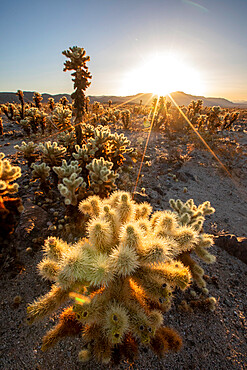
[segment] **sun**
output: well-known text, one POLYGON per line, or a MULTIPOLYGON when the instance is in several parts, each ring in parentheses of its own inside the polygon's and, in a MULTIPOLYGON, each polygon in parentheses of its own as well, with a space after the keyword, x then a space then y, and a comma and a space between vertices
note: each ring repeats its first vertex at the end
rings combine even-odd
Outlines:
POLYGON ((127 72, 123 79, 121 91, 121 95, 128 95, 135 94, 140 92, 145 93, 151 93, 163 96, 175 91, 182 91, 189 94, 202 95, 204 92, 204 88, 200 73, 196 68, 188 65, 182 60, 182 58, 176 55, 168 53, 161 53, 149 57, 145 62, 134 69, 127 72))

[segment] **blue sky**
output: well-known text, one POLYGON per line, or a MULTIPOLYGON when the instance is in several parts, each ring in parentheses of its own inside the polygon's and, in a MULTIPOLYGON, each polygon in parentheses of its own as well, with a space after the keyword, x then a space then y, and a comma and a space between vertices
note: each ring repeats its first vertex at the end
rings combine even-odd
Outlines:
MULTIPOLYGON (((0 25, 0 91, 16 91, 17 89, 53 93, 71 93, 73 89, 70 72, 63 72, 64 57, 61 52, 71 46, 76 45, 84 48, 91 59, 88 65, 93 77, 92 82, 86 94, 101 95, 113 95, 144 92, 152 92, 150 82, 157 67, 152 61, 152 56, 171 54, 180 61, 181 71, 184 63, 188 68, 184 74, 190 74, 189 70, 199 72, 191 75, 191 84, 187 75, 187 83, 174 85, 177 89, 196 94, 201 92, 207 96, 221 96, 230 99, 240 99, 247 100, 247 0, 151 0, 99 0, 43 1, 14 0, 1 2, 0 25), (142 67, 142 73, 137 81, 130 76, 136 76, 142 67), (131 77, 133 79, 131 89, 128 90, 128 85, 131 77), (142 78, 142 84, 138 83, 142 78)), ((163 55, 164 67, 162 73, 164 84, 173 66, 166 66, 163 55)))

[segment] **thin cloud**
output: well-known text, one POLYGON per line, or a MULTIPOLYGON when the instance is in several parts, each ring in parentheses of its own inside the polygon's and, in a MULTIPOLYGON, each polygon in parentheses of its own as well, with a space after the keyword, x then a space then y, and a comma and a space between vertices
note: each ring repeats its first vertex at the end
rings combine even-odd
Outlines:
POLYGON ((187 4, 198 8, 204 12, 208 12, 209 10, 203 6, 195 2, 188 0, 182 0, 182 2, 187 4))

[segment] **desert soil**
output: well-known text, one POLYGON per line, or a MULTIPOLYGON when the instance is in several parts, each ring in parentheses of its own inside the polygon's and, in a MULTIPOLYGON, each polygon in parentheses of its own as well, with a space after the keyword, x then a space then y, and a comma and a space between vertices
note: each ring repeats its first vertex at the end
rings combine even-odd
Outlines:
MULTIPOLYGON (((26 322, 26 305, 49 291, 50 284, 38 275, 36 266, 42 258, 41 246, 38 241, 38 237, 52 234, 48 230, 50 223, 50 208, 54 206, 38 207, 34 201, 35 184, 26 190, 22 187, 29 183, 28 175, 18 180, 23 201, 26 209, 21 216, 20 224, 8 245, 4 245, 4 249, 17 247, 18 257, 10 256, 4 260, 2 268, 0 298, 1 333, 0 354, 0 368, 6 370, 42 370, 111 369, 110 365, 104 366, 91 361, 87 364, 78 363, 77 355, 81 347, 81 338, 67 338, 45 353, 41 351, 42 337, 56 322, 59 312, 44 320, 30 326, 26 322), (21 296, 21 302, 15 302, 15 296, 21 296), (28 247, 33 249, 27 253, 28 247)), ((189 293, 176 293, 172 309, 164 315, 164 324, 178 330, 183 339, 183 349, 178 353, 169 353, 162 359, 158 358, 149 350, 141 349, 139 359, 134 363, 122 362, 116 369, 236 369, 247 369, 247 297, 246 293, 247 277, 247 265, 217 246, 212 246, 211 251, 216 257, 216 263, 209 265, 201 264, 205 270, 209 293, 217 299, 216 311, 211 312, 195 309, 193 313, 185 312, 178 308, 182 299, 189 297, 189 293)), ((247 167, 246 158, 244 154, 235 160, 231 178, 207 150, 195 144, 196 140, 189 136, 190 143, 184 137, 179 135, 169 144, 163 132, 151 136, 137 189, 145 188, 147 199, 155 210, 169 209, 170 198, 186 200, 192 197, 197 205, 208 199, 217 211, 205 221, 205 231, 215 234, 230 233, 243 238, 247 235, 246 211, 247 167), (170 159, 174 149, 181 148, 179 160, 170 159), (188 144, 191 148, 190 153, 182 159, 181 155, 187 152, 188 144)), ((14 145, 19 144, 23 139, 18 133, 12 132, 17 127, 4 121, 5 135, 0 141, 0 149, 13 163, 21 165, 23 176, 27 170, 26 163, 15 155, 14 145)), ((240 144, 244 153, 247 149, 247 120, 243 119, 239 122, 238 131, 229 132, 226 136, 240 144)), ((140 135, 146 141, 147 133, 129 131, 125 133, 135 146, 140 135)), ((135 182, 140 160, 133 167, 132 181, 135 182)))

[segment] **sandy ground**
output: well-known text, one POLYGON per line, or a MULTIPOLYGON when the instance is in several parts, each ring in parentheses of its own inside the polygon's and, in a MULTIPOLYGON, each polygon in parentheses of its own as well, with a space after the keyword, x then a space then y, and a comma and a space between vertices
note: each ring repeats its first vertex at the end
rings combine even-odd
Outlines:
MULTIPOLYGON (((247 274, 247 265, 215 245, 210 251, 217 257, 216 263, 212 265, 200 264, 204 267, 210 294, 218 300, 215 312, 204 312, 198 309, 191 313, 181 311, 177 306, 184 297, 183 293, 177 293, 171 310, 164 315, 164 323, 174 328, 181 334, 184 344, 182 350, 177 354, 169 353, 165 358, 159 359, 151 351, 141 348, 139 360, 132 364, 124 362, 116 368, 118 369, 247 369, 247 298, 246 294, 247 274)), ((144 187, 150 203, 155 210, 169 208, 169 198, 186 200, 192 197, 196 204, 209 200, 216 211, 205 223, 205 231, 216 234, 227 232, 245 237, 247 233, 246 212, 247 167, 245 155, 241 156, 230 177, 221 167, 208 151, 196 146, 180 164, 171 160, 171 147, 163 133, 152 136, 145 158, 137 191, 144 187), (186 186, 187 192, 183 192, 186 186)), ((35 230, 35 224, 31 233, 27 230, 11 241, 17 245, 20 264, 19 268, 6 268, 1 277, 0 305, 1 331, 0 356, 0 368, 6 370, 27 370, 110 369, 109 365, 104 367, 92 361, 86 365, 78 362, 77 355, 81 347, 81 338, 67 338, 47 353, 41 351, 42 335, 55 324, 58 313, 32 326, 26 324, 26 306, 35 299, 49 291, 50 284, 38 276, 36 266, 43 256, 39 246, 34 248, 32 240, 40 236, 40 232, 47 232, 49 217, 46 209, 44 215, 44 230, 35 230), (20 304, 14 304, 14 299, 17 295, 22 298, 20 304), (28 246, 34 249, 30 255, 25 251, 28 246)), ((23 139, 8 133, 0 143, 0 149, 13 161, 18 161, 13 154, 13 147, 23 139)), ((239 142, 245 152, 247 141, 247 131, 243 129, 227 134, 233 139, 239 142)), ((183 143, 185 139, 178 136, 172 143, 173 148, 181 147, 182 152, 186 153, 186 144, 193 144, 193 137, 188 138, 191 142, 183 143)), ((133 144, 137 142, 140 132, 126 132, 133 144)), ((139 160, 133 167, 132 180, 134 184, 140 163, 139 160)), ((24 196, 30 202, 34 202, 32 189, 24 196)), ((5 125, 10 132, 12 127, 5 125)), ((142 134, 145 141, 147 133, 142 134)), ((22 165, 23 172, 27 167, 22 165)), ((240 127, 245 127, 241 122, 240 127)))

